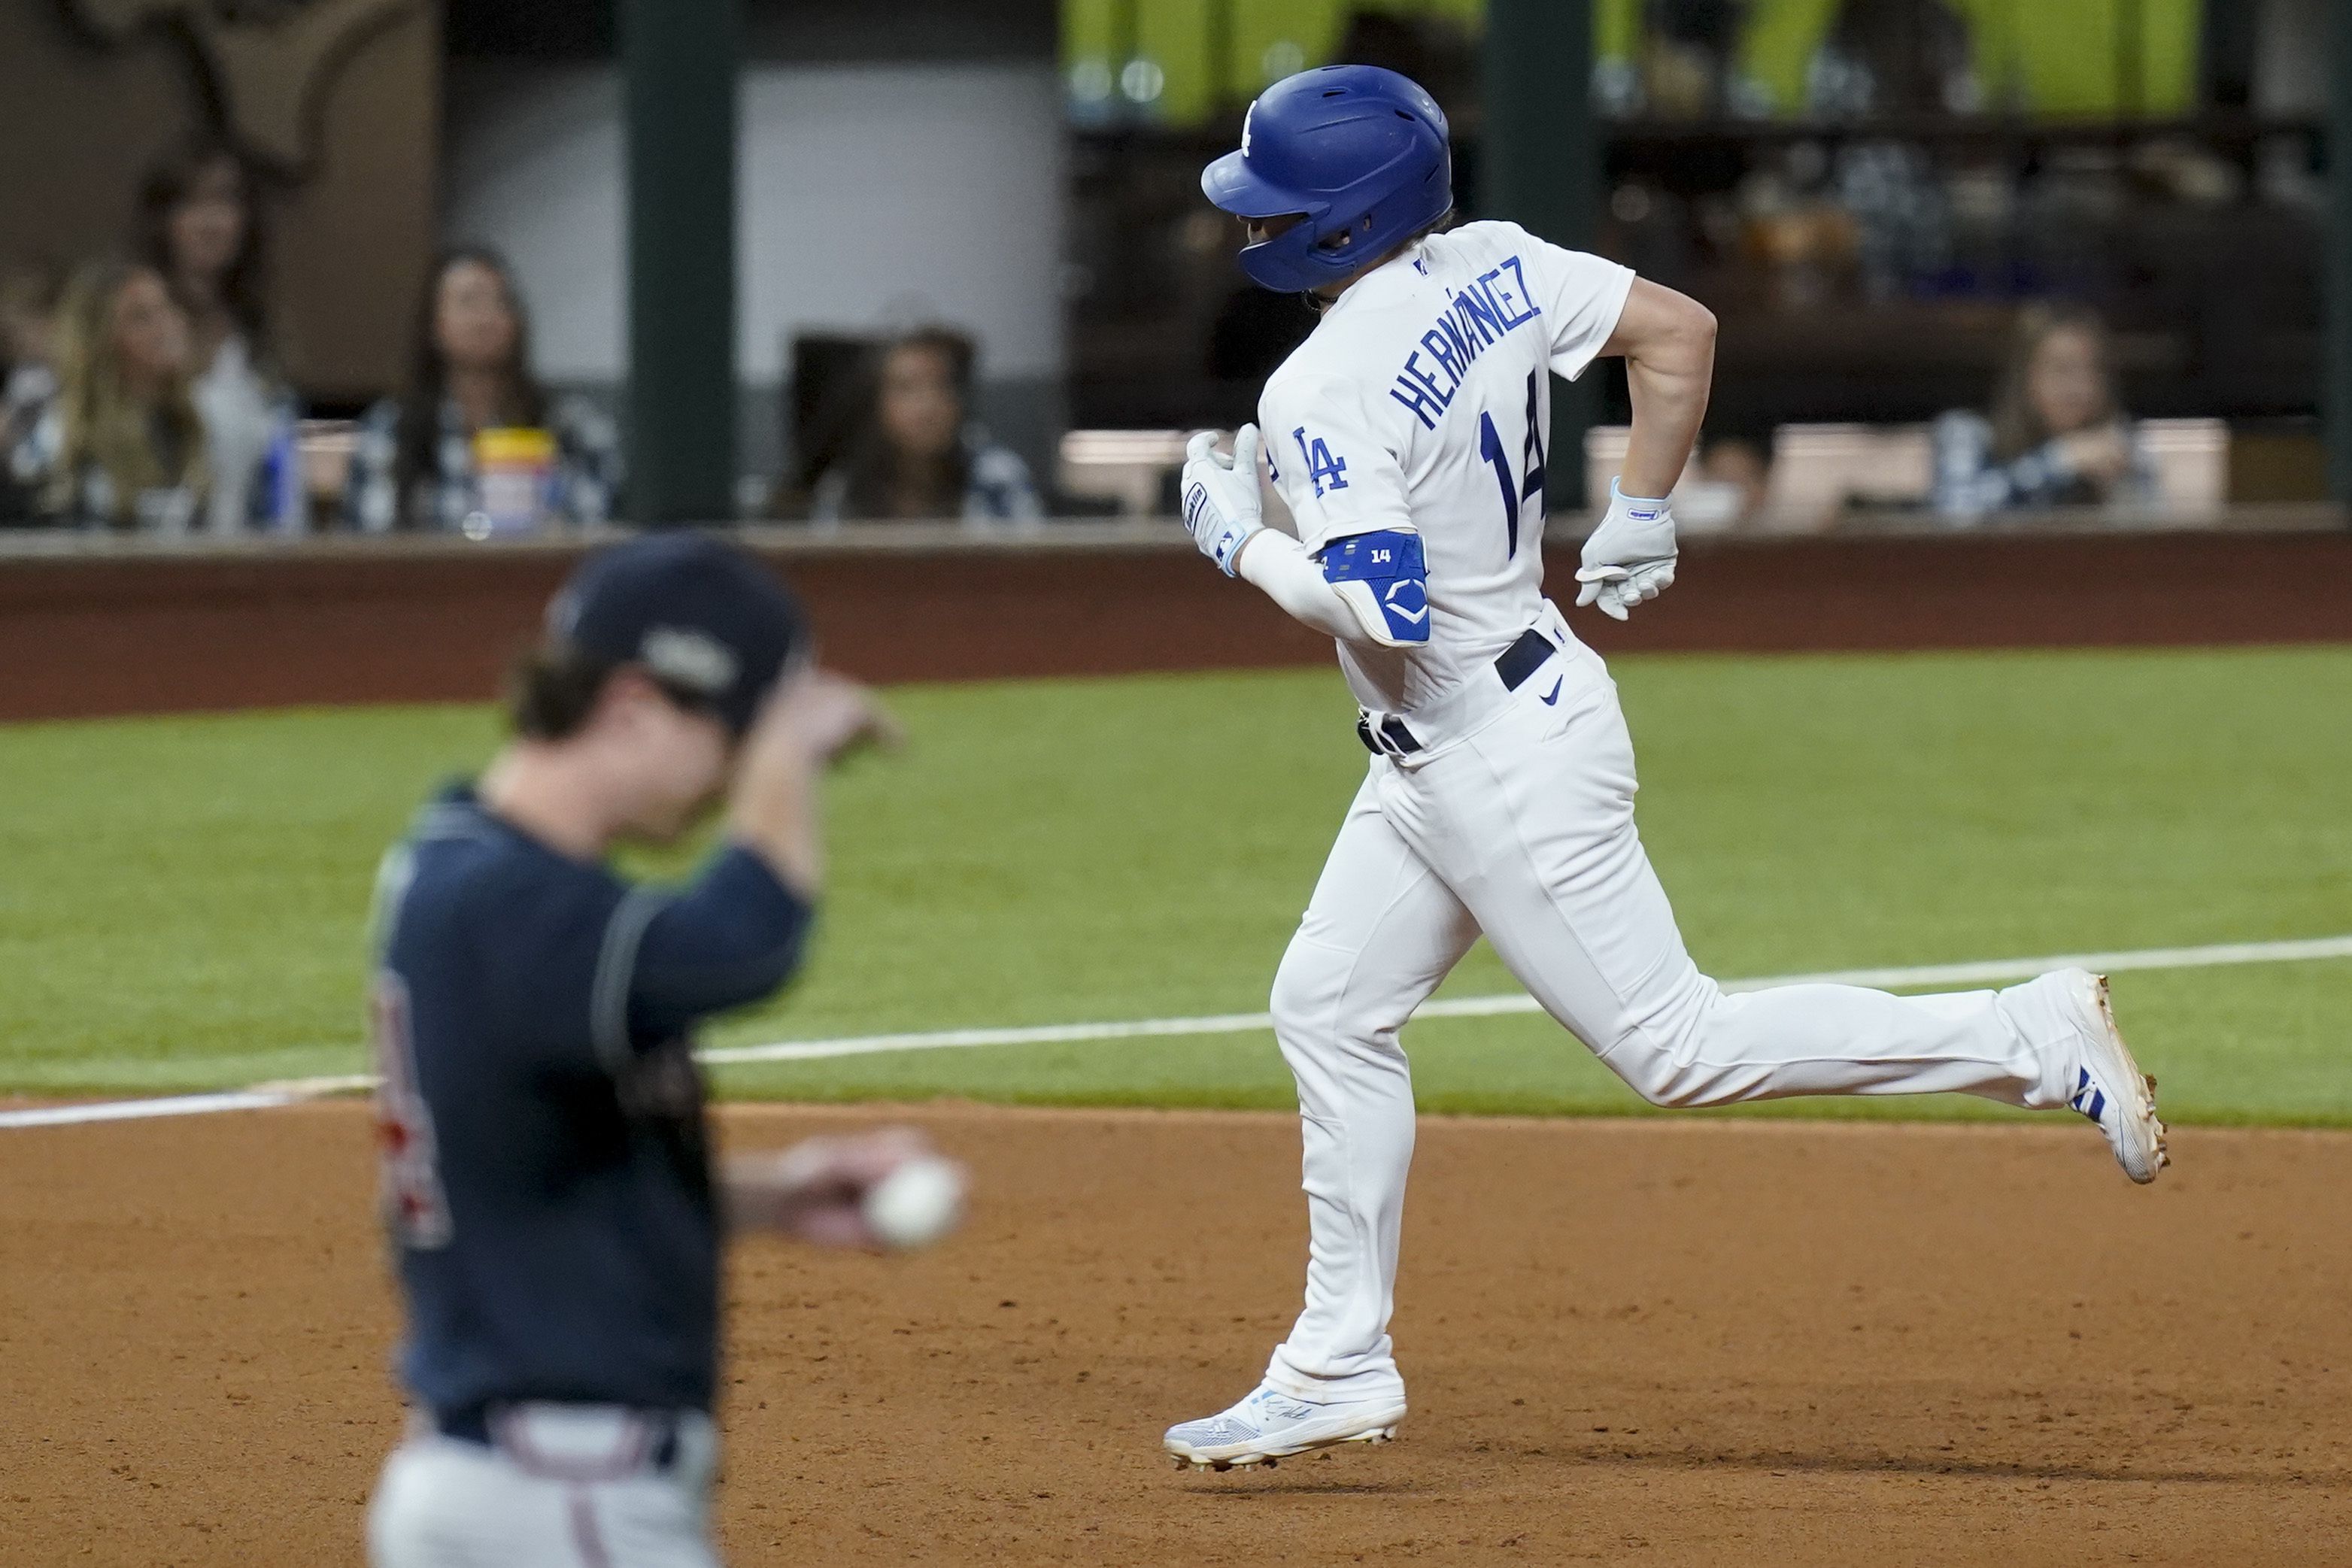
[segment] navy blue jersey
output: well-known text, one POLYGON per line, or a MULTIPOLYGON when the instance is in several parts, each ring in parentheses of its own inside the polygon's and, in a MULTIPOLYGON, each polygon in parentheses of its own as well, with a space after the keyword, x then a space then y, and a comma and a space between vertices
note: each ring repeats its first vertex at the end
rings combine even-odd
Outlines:
POLYGON ((716 1382, 719 1224, 690 1030, 701 1016, 767 996, 795 966, 811 911, 752 852, 728 847, 682 892, 634 887, 600 864, 571 859, 505 822, 461 787, 433 802, 385 859, 378 893, 379 963, 371 1011, 379 1065, 383 1204, 410 1314, 401 1375, 420 1403, 443 1413, 524 1398, 708 1410, 716 1382))

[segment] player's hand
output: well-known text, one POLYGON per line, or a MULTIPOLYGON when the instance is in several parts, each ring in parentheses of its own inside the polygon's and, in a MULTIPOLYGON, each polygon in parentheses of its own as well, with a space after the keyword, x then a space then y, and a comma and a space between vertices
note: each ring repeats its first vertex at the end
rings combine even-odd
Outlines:
POLYGON ((1628 620, 1632 608, 1656 597, 1674 582, 1677 550, 1669 501, 1627 498, 1612 480, 1611 504, 1602 519, 1583 546, 1577 580, 1582 586, 1576 602, 1580 607, 1597 604, 1603 613, 1621 621, 1628 620))
MULTIPOLYGON (((741 1156, 730 1162, 727 1184, 730 1218, 737 1226, 777 1232, 819 1246, 879 1248, 890 1239, 876 1230, 867 1199, 877 1187, 908 1165, 940 1158, 929 1140, 918 1130, 901 1127, 857 1134, 812 1137, 780 1154, 741 1156)), ((963 1167, 948 1161, 961 1182, 963 1167)))
POLYGON ((2102 489, 2109 488, 2130 469, 2132 450, 2121 428, 2113 423, 2060 437, 2057 444, 2074 471, 2102 489))
POLYGON ((836 674, 812 665, 789 671, 768 697, 746 740, 747 764, 764 753, 785 752, 823 766, 868 745, 892 749, 904 740, 902 728, 866 687, 836 674))
POLYGON ((1198 549, 1229 576, 1234 575, 1234 562, 1244 543, 1263 527, 1257 464, 1262 438, 1256 425, 1245 424, 1236 433, 1231 455, 1216 453, 1217 433, 1202 431, 1190 440, 1180 486, 1183 520, 1198 549))

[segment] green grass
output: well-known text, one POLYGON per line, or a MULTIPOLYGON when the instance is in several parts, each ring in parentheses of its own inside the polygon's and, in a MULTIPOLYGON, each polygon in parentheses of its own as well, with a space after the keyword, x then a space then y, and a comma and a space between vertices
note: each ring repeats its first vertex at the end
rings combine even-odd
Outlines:
MULTIPOLYGON (((2352 649, 2248 652, 1622 660, 1617 670, 1643 763, 1642 827, 1696 955, 1720 976, 2334 934, 2352 927, 2352 649)), ((715 1028, 713 1041, 1255 1010, 1363 763, 1336 676, 1317 672, 909 688, 893 695, 915 738, 906 756, 852 768, 833 795, 835 883, 806 980, 779 1006, 715 1028)), ((355 1070, 363 906, 373 859, 435 779, 476 764, 496 739, 482 709, 418 708, 0 727, 0 1089, 161 1089, 355 1070)), ((2352 960, 2118 977, 2118 1009, 2180 1117, 2352 1124, 2352 960)), ((728 1092, 815 1098, 964 1096, 1029 1102, 1287 1105, 1289 1081, 1265 1035, 910 1053, 724 1069, 728 1092)), ((1576 1112, 1637 1108, 1576 1044, 1539 1018, 1426 1021, 1408 1037, 1424 1103, 1444 1110, 1576 1112)), ((1803 1101, 1775 1109, 1813 1114, 1962 1113, 1965 1103, 1803 1101)), ((1455 994, 1510 988, 1483 947, 1448 986, 1455 994)))

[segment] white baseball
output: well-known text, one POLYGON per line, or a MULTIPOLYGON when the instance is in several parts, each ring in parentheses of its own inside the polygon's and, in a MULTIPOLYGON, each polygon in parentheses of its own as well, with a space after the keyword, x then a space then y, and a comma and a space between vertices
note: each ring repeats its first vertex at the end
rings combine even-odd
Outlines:
POLYGON ((935 1155, 922 1155, 907 1160, 866 1192, 862 1207, 866 1222, 883 1245, 900 1250, 934 1243, 955 1228, 961 1217, 965 1184, 958 1165, 935 1155))

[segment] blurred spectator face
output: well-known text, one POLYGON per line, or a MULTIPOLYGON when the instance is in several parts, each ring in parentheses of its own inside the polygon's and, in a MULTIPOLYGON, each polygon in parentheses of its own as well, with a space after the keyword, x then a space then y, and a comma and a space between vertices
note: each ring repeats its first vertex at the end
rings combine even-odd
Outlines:
POLYGON ((1759 444, 1741 438, 1725 438, 1706 444, 1698 462, 1699 476, 1706 483, 1723 486, 1736 498, 1734 517, 1747 517, 1761 510, 1769 483, 1769 459, 1759 444))
POLYGON ((226 273, 236 262, 246 244, 249 216, 243 172, 234 159, 224 156, 211 160, 196 171, 181 200, 171 208, 165 221, 170 259, 176 275, 212 280, 226 273))
POLYGON ((2035 349, 2027 371, 2027 395, 2034 412, 2050 435, 2065 435, 2092 426, 2107 418, 2110 402, 2106 371, 2099 343, 2091 333, 2078 327, 2060 326, 2045 333, 2035 349))
POLYGON ((107 345, 127 388, 154 392, 186 373, 190 352, 188 323, 161 277, 152 271, 138 268, 126 277, 111 302, 107 345))
POLYGON ((477 260, 461 259, 445 269, 436 286, 434 322, 435 343, 446 367, 456 372, 502 371, 513 363, 520 328, 503 278, 493 268, 477 260))
POLYGON ((0 365, 48 364, 54 353, 54 326, 52 311, 41 285, 30 280, 18 287, 0 286, 0 365))
POLYGON ((908 456, 935 458, 951 450, 961 437, 964 412, 952 365, 941 350, 921 344, 901 344, 891 350, 885 360, 880 379, 878 417, 883 433, 891 447, 908 456))

